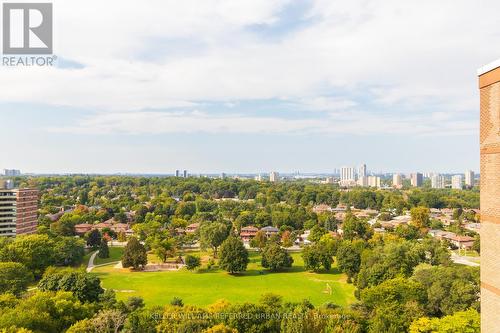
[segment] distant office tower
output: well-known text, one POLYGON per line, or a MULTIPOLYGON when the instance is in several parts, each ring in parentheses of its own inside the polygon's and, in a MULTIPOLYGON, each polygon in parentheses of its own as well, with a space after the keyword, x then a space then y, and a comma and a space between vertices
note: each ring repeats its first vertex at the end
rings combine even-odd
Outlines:
POLYGON ((465 173, 465 185, 469 187, 473 187, 474 185, 474 172, 471 170, 467 170, 465 173))
POLYGON ((180 177, 180 171, 179 170, 175 170, 175 177, 180 177))
POLYGON ((356 180, 357 185, 364 187, 369 186, 368 181, 369 177, 363 176, 359 177, 358 176, 357 182, 356 180))
POLYGON ((225 179, 226 177, 226 175, 223 171, 220 176, 221 179, 225 179))
POLYGON ((431 179, 431 186, 432 188, 441 189, 445 188, 445 180, 444 176, 438 174, 434 174, 430 177, 431 179))
POLYGON ((481 255, 480 276, 481 296, 481 332, 499 332, 500 328, 499 322, 500 306, 500 267, 499 263, 500 245, 500 59, 495 62, 480 69, 479 73, 480 103, 480 197, 481 216, 480 243, 481 255))
POLYGON ((371 187, 375 187, 380 188, 381 186, 381 178, 377 176, 368 176, 368 186, 371 187))
POLYGON ((366 177, 367 175, 367 173, 366 164, 363 164, 359 166, 358 171, 358 178, 362 177, 366 177))
POLYGON ((419 187, 422 186, 423 182, 423 177, 422 173, 413 173, 411 176, 411 185, 415 187, 419 187))
POLYGON ((460 175, 453 175, 451 179, 451 184, 453 189, 462 189, 462 176, 460 175))
POLYGON ((20 170, 14 169, 4 169, 4 175, 10 177, 17 176, 21 175, 21 174, 20 170))
POLYGON ((271 172, 270 171, 269 178, 270 182, 277 182, 279 179, 279 173, 275 171, 271 172))
POLYGON ((403 187, 403 183, 401 174, 393 174, 393 187, 399 189, 403 187))
POLYGON ((0 236, 14 236, 24 234, 31 234, 36 232, 37 222, 38 200, 38 190, 34 189, 12 189, 0 188, 0 236))
POLYGON ((187 170, 183 170, 183 177, 185 178, 189 177, 188 176, 187 170))

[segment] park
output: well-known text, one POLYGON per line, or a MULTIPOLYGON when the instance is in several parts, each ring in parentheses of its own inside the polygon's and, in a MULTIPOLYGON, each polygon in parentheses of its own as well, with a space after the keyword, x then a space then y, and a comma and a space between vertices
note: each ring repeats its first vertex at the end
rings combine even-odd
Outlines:
MULTIPOLYGON (((340 272, 334 263, 330 271, 309 272, 305 270, 301 254, 297 252, 291 254, 294 262, 291 268, 278 272, 271 272, 261 266, 259 253, 251 251, 250 256, 250 262, 246 271, 235 275, 231 275, 215 266, 209 269, 203 268, 193 272, 184 268, 173 271, 147 272, 134 271, 124 268, 117 268, 115 263, 108 259, 108 264, 95 267, 91 272, 101 279, 103 288, 115 290, 118 299, 126 299, 131 296, 141 296, 148 305, 166 305, 175 297, 181 298, 185 304, 201 306, 206 306, 219 300, 224 299, 232 303, 257 302, 263 294, 270 293, 282 296, 284 301, 299 302, 305 299, 318 306, 328 303, 343 306, 350 304, 355 301, 353 285, 346 282, 347 276, 340 272)), ((118 261, 120 252, 111 247, 111 252, 118 261)), ((203 259, 204 253, 196 252, 192 254, 200 255, 203 259)))

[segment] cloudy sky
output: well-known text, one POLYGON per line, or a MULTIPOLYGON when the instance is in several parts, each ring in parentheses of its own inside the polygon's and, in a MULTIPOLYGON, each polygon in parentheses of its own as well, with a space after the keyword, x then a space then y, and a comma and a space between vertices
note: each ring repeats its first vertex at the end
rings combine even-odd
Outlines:
POLYGON ((277 171, 328 172, 343 165, 367 164, 369 170, 458 172, 479 168, 477 68, 500 57, 500 2, 496 0, 382 0, 310 0, 137 0, 54 0, 54 53, 58 58, 56 67, 0 67, 0 168, 19 168, 26 172, 118 172, 171 173, 176 169, 187 169, 192 172, 258 172, 277 171))

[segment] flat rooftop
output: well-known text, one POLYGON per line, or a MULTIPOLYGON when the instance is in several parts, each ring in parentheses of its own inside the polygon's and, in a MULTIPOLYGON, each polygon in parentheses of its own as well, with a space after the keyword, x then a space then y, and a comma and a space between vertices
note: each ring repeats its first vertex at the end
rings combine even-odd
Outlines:
POLYGON ((478 76, 480 76, 497 68, 500 67, 500 58, 486 65, 479 68, 477 72, 478 76))

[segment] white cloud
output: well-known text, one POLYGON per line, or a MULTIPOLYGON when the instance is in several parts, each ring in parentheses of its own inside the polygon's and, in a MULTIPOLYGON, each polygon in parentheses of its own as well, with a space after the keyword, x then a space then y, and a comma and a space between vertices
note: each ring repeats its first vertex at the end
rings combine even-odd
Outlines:
POLYGON ((63 133, 100 135, 113 134, 127 134, 131 135, 150 134, 193 133, 211 133, 282 134, 296 135, 301 134, 326 134, 330 135, 347 133, 357 135, 403 134, 407 136, 430 135, 466 135, 474 133, 477 129, 476 124, 465 121, 455 121, 439 122, 442 118, 426 118, 422 116, 409 116, 398 118, 388 114, 375 115, 367 112, 357 111, 331 113, 323 119, 313 118, 290 119, 274 117, 250 117, 238 114, 214 116, 203 112, 194 112, 113 112, 101 113, 81 119, 76 126, 51 127, 49 131, 63 133))
MULTIPOLYGON (((467 0, 381 1, 350 1, 316 0, 312 9, 304 15, 311 23, 272 42, 245 29, 254 25, 272 25, 278 21, 280 13, 291 0, 198 0, 100 1, 57 0, 55 4, 56 54, 83 64, 83 69, 41 68, 0 68, 1 102, 31 102, 94 109, 111 112, 108 117, 126 116, 123 111, 197 106, 198 101, 225 102, 261 99, 286 99, 314 110, 329 111, 350 110, 360 104, 349 95, 366 95, 382 107, 400 107, 401 112, 414 109, 448 113, 465 112, 477 108, 476 68, 500 55, 500 36, 497 25, 500 2, 492 0, 474 1, 467 0), (171 49, 184 40, 200 46, 179 55, 171 49), (141 52, 159 53, 154 62, 138 56, 141 52)), ((265 130, 267 121, 242 116, 232 119, 227 126, 242 119, 265 130)), ((275 119, 273 123, 299 130, 304 129, 293 121, 275 119)), ((404 115, 395 127, 413 129, 404 115)), ((365 110, 365 118, 372 116, 376 122, 377 117, 365 110)), ((213 123, 211 131, 224 129, 213 123)), ((343 116, 349 119, 350 113, 346 111, 343 116)), ((384 128, 390 124, 374 124, 384 128)), ((243 132, 244 126, 234 126, 243 132)))

